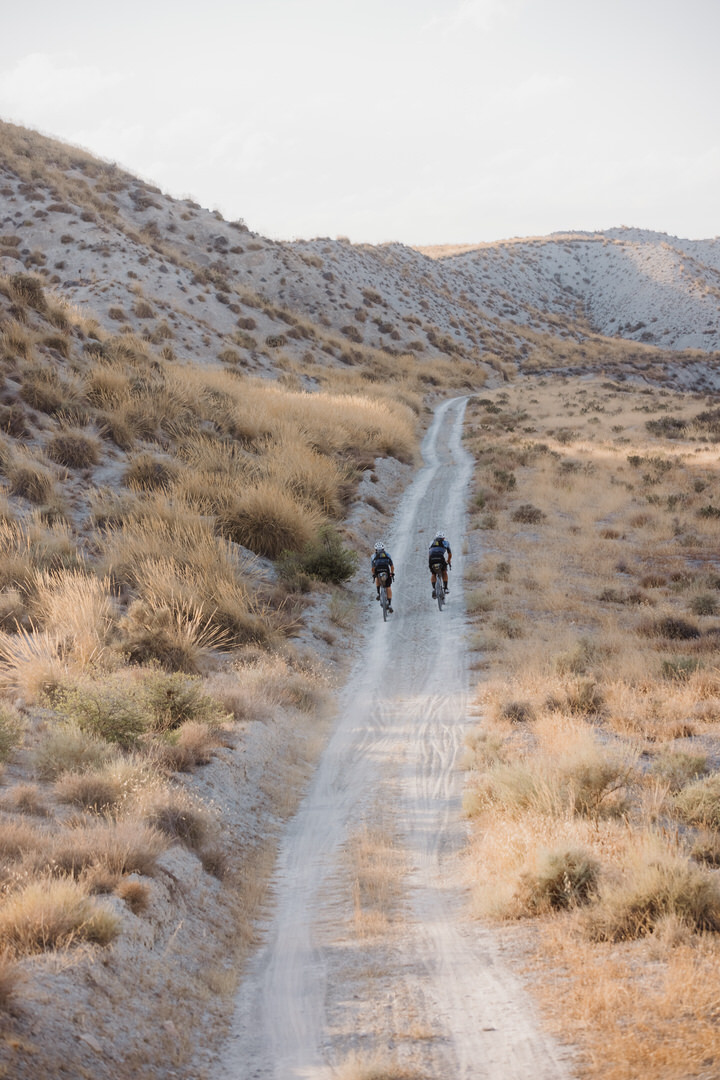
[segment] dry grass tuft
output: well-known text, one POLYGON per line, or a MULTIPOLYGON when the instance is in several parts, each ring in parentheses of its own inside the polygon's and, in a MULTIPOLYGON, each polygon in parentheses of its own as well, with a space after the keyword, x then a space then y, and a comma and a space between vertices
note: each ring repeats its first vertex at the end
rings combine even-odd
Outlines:
POLYGON ((49 879, 45 881, 35 881, 9 896, 0 909, 0 944, 15 955, 25 955, 66 947, 81 941, 107 946, 119 933, 120 924, 113 912, 88 896, 77 882, 67 879, 49 879))

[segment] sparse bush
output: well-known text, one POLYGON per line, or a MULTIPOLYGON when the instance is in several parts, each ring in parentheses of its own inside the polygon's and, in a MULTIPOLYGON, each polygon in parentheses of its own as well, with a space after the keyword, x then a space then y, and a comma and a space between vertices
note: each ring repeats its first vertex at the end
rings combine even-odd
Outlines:
POLYGON ((543 511, 531 504, 523 504, 511 514, 512 520, 525 524, 538 524, 547 518, 543 511))
POLYGON ((690 603, 690 609, 695 616, 715 616, 718 612, 718 602, 716 597, 710 593, 702 593, 693 597, 690 603))
POLYGON ((720 892, 714 878, 707 872, 679 857, 668 854, 659 854, 637 860, 637 864, 629 868, 625 880, 617 884, 610 880, 601 885, 599 900, 585 915, 585 927, 590 938, 596 941, 615 941, 632 940, 651 933, 662 919, 673 916, 689 929, 699 932, 720 930, 720 892))
POLYGON ((86 678, 64 686, 52 695, 53 708, 81 730, 107 742, 126 748, 133 747, 148 728, 147 706, 141 688, 129 681, 125 672, 96 681, 86 678))
POLYGON ((356 552, 343 546, 341 538, 335 529, 326 525, 320 531, 316 539, 307 543, 300 552, 283 552, 278 563, 278 569, 282 577, 291 583, 301 575, 306 575, 326 583, 339 584, 350 579, 357 569, 358 559, 356 552))
POLYGON ((654 759, 651 767, 652 773, 667 783, 671 792, 678 792, 690 782, 703 774, 707 768, 707 755, 689 752, 675 749, 671 750, 666 749, 660 752, 654 759))
POLYGON ((521 874, 515 896, 522 909, 532 915, 554 910, 563 910, 589 903, 595 897, 599 875, 600 865, 587 851, 570 848, 559 848, 552 850, 543 850, 538 853, 535 867, 521 874))
POLYGON ((687 683, 690 679, 695 671, 699 670, 700 662, 696 657, 675 657, 671 659, 663 659, 661 666, 661 671, 663 678, 680 683, 687 683))
POLYGON ((55 784, 55 793, 59 800, 97 813, 103 812, 116 805, 121 793, 121 788, 107 772, 86 771, 79 773, 68 772, 63 774, 55 784))
POLYGON ((181 671, 192 674, 198 672, 201 661, 209 650, 226 646, 231 639, 231 632, 214 622, 212 616, 206 615, 203 609, 190 602, 170 600, 167 604, 162 598, 150 597, 131 604, 125 617, 120 622, 120 646, 131 662, 140 664, 157 663, 170 671, 181 671))
POLYGON ((23 986, 26 977, 25 973, 13 958, 7 949, 0 956, 0 1014, 11 1012, 15 1000, 23 986))
POLYGON ((676 616, 667 616, 662 618, 641 623, 637 630, 644 636, 662 638, 670 640, 689 640, 699 638, 700 632, 696 625, 676 616))
POLYGON ((191 799, 184 790, 176 789, 158 795, 149 800, 142 811, 144 820, 148 825, 170 839, 179 841, 193 849, 201 848, 212 832, 213 822, 208 810, 200 803, 191 799))
POLYGON ((145 695, 152 717, 151 723, 153 730, 160 732, 172 731, 192 721, 202 724, 217 724, 229 719, 217 701, 204 692, 202 679, 177 672, 171 673, 157 671, 147 676, 144 682, 145 695))
POLYGON ((22 741, 24 730, 24 724, 18 711, 8 704, 0 703, 0 762, 6 762, 22 741))
POLYGON ((36 873, 49 872, 73 877, 83 881, 93 874, 101 875, 112 890, 122 875, 136 873, 149 876, 155 872, 157 859, 168 846, 168 839, 162 832, 137 818, 135 812, 139 799, 153 796, 142 793, 133 802, 133 815, 118 821, 109 818, 92 820, 90 824, 77 824, 54 835, 51 842, 36 852, 30 864, 36 873))
POLYGON ((498 711, 498 717, 502 720, 506 720, 516 724, 520 724, 532 722, 535 717, 535 713, 531 703, 524 701, 513 700, 502 704, 498 711))

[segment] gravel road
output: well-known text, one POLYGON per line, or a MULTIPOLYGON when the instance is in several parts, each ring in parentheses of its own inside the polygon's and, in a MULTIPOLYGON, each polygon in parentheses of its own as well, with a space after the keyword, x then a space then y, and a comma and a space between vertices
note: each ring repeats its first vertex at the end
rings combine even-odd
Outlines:
POLYGON ((359 658, 344 690, 331 737, 303 803, 284 834, 275 878, 273 907, 260 945, 239 990, 232 1034, 217 1070, 217 1080, 330 1080, 348 1054, 378 1055, 418 1075, 446 1080, 563 1080, 571 1075, 567 1054, 540 1029, 528 992, 507 966, 493 931, 469 919, 458 866, 465 828, 460 807, 462 776, 457 765, 469 727, 462 576, 465 505, 473 464, 460 443, 465 398, 440 404, 423 445, 423 465, 406 492, 385 541, 396 563, 395 612, 384 625, 369 582, 358 620, 359 658), (403 853, 401 918, 386 942, 363 941, 353 934, 346 845, 361 821, 371 826, 378 815, 390 823, 403 853), (449 601, 441 614, 431 597, 426 550, 437 528, 443 528, 454 546, 449 601))

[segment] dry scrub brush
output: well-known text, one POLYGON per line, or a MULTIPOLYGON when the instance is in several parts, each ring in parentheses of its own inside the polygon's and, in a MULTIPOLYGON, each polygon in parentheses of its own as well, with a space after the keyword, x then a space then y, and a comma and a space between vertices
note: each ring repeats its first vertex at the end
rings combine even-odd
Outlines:
MULTIPOLYGON (((468 747, 465 807, 474 824, 468 857, 478 914, 508 919, 539 918, 574 956, 567 978, 582 982, 582 957, 598 956, 613 942, 624 982, 613 987, 614 1007, 594 1016, 599 1027, 569 1032, 588 1047, 602 1045, 615 1029, 626 993, 638 1003, 623 1052, 639 1052, 643 985, 651 1002, 650 965, 659 963, 670 978, 674 947, 690 940, 718 955, 715 936, 720 927, 720 892, 715 867, 720 864, 720 801, 715 763, 720 749, 720 673, 718 663, 720 578, 713 565, 718 533, 714 509, 720 503, 713 411, 697 398, 609 382, 540 378, 477 397, 469 406, 467 444, 478 460, 470 520, 484 548, 472 567, 471 616, 477 625, 475 670, 484 672, 476 693, 486 719, 468 747), (630 941, 646 942, 630 965, 630 941)), ((665 1014, 659 1042, 706 1038, 700 1006, 696 1025, 665 1014)), ((648 1072, 639 1057, 623 1061, 624 1075, 682 1076, 679 1054, 671 1072, 648 1072)), ((604 1055, 592 1056, 587 1075, 605 1077, 622 1075, 604 1055)))

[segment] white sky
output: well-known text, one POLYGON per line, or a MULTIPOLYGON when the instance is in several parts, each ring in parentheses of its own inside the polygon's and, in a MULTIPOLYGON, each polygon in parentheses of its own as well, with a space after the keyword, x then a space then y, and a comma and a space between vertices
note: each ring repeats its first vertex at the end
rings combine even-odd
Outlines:
POLYGON ((410 244, 481 241, 570 229, 600 229, 625 224, 698 239, 720 235, 720 0, 124 0, 111 6, 100 0, 38 0, 4 6, 0 31, 0 117, 51 134, 115 162, 177 196, 189 196, 273 239, 346 235, 356 242, 397 240, 410 244))

